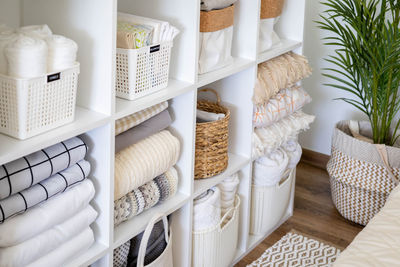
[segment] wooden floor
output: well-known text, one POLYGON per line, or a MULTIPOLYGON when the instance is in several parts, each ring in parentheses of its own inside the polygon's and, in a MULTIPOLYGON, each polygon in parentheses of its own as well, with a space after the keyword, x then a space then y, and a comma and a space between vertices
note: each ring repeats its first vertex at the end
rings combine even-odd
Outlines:
POLYGON ((239 267, 246 266, 261 256, 265 250, 271 246, 288 232, 293 229, 323 240, 340 248, 345 248, 362 229, 362 226, 350 222, 344 219, 336 210, 332 202, 330 193, 329 178, 327 172, 324 170, 305 163, 300 163, 297 169, 295 196, 295 204, 294 215, 284 224, 274 232, 257 247, 241 260, 236 266, 239 267))

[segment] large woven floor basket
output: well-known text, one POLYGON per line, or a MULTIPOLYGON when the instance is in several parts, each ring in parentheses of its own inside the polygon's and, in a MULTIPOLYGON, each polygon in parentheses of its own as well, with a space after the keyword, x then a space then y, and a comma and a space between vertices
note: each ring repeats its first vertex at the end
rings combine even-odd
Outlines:
MULTIPOLYGON (((331 189, 332 197, 334 204, 342 216, 349 220, 365 226, 384 205, 388 196, 398 183, 400 171, 400 148, 386 146, 385 149, 387 154, 389 169, 394 177, 390 176, 388 169, 383 160, 381 155, 378 151, 377 146, 357 139, 351 136, 348 121, 342 121, 337 124, 334 130, 332 142, 332 150, 331 157, 327 165, 327 170, 330 177, 331 189)), ((359 122, 360 133, 364 136, 371 136, 371 128, 369 122, 359 122)))
POLYGON ((212 89, 203 89, 199 92, 211 92, 215 94, 218 102, 213 102, 206 100, 199 100, 197 103, 197 109, 214 113, 221 113, 226 114, 224 118, 216 121, 210 122, 196 123, 195 164, 195 179, 208 178, 216 175, 224 171, 228 165, 228 130, 230 115, 230 110, 220 104, 220 98, 217 92, 212 89))

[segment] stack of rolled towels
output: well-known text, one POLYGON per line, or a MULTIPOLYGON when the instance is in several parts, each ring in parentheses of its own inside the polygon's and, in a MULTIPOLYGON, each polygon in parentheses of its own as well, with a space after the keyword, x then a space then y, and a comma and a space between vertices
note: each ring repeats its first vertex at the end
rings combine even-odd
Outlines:
POLYGON ((235 207, 235 198, 237 191, 239 183, 239 177, 237 172, 231 176, 226 178, 219 184, 209 189, 193 200, 193 231, 196 232, 207 231, 213 229, 219 225, 227 222, 221 222, 222 217, 230 210, 235 207))
POLYGON ((130 49, 138 49, 143 47, 161 43, 164 42, 174 41, 173 40, 180 31, 174 27, 167 22, 157 20, 149 18, 132 15, 128 14, 120 13, 118 14, 117 31, 117 48, 130 49))
POLYGON ((90 163, 84 159, 87 152, 87 146, 80 138, 75 137, 0 166, 0 266, 14 267, 25 266, 61 266, 76 255, 89 248, 94 243, 94 235, 90 226, 96 219, 97 213, 89 203, 94 196, 95 190, 92 182, 87 178, 90 172, 90 163))
POLYGON ((72 40, 60 35, 54 35, 51 30, 47 25, 37 25, 25 26, 18 29, 11 28, 4 25, 0 25, 0 74, 6 75, 15 78, 35 78, 44 76, 48 73, 59 72, 75 66, 78 47, 76 43, 72 40))
POLYGON ((287 177, 290 170, 295 168, 300 159, 302 151, 300 146, 297 141, 299 133, 309 128, 315 117, 304 113, 301 109, 305 105, 311 102, 311 98, 303 88, 297 85, 303 79, 307 77, 311 74, 311 69, 306 58, 291 52, 288 53, 263 63, 258 66, 258 74, 253 99, 254 105, 253 120, 253 124, 255 128, 253 135, 253 160, 255 160, 253 171, 253 184, 260 186, 274 186, 287 177))
POLYGON ((117 225, 168 199, 172 196, 176 194, 178 186, 178 175, 177 171, 174 167, 180 155, 180 141, 166 129, 172 122, 168 109, 168 102, 163 102, 121 119, 116 122, 115 161, 114 219, 114 224, 117 225))

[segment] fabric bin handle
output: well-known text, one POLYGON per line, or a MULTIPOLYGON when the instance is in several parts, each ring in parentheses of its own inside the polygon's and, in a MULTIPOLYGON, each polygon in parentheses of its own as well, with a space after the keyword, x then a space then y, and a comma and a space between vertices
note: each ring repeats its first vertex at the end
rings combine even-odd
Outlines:
POLYGON ((154 215, 152 219, 149 222, 147 226, 143 235, 139 249, 137 261, 137 266, 140 267, 144 267, 144 262, 148 241, 154 226, 156 222, 157 222, 161 219, 163 220, 164 230, 166 243, 168 244, 169 242, 169 229, 167 217, 163 214, 159 213, 155 215, 154 215))

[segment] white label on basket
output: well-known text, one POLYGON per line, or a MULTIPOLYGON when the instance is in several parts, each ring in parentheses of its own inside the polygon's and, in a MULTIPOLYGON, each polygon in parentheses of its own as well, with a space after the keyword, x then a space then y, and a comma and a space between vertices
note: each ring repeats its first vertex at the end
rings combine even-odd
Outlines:
POLYGON ((157 52, 160 50, 160 45, 158 45, 150 47, 150 53, 157 52))
POLYGON ((54 74, 48 75, 47 77, 47 81, 48 83, 59 80, 61 78, 61 74, 60 73, 56 73, 54 74))

